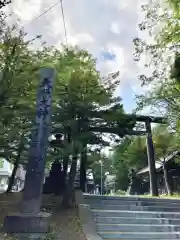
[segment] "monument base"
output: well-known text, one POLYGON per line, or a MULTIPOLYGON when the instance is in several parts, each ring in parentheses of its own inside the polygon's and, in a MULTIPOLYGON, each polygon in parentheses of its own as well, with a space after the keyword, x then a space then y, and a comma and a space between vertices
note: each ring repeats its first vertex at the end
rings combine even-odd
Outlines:
POLYGON ((30 233, 39 234, 48 233, 49 231, 49 221, 48 221, 51 214, 50 213, 46 213, 42 212, 36 215, 19 213, 11 214, 5 217, 4 222, 3 230, 5 233, 12 234, 26 234, 30 233))
POLYGON ((12 234, 11 236, 15 237, 15 239, 22 240, 47 240, 47 234, 45 233, 41 234, 43 233, 36 234, 38 233, 31 233, 27 234, 26 232, 26 234, 22 233, 20 235, 20 233, 18 234, 12 234))

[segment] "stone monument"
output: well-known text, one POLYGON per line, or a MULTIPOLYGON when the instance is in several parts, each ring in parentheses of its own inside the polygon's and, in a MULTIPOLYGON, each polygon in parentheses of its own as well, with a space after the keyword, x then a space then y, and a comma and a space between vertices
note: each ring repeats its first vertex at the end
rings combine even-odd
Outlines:
MULTIPOLYGON (((12 234, 25 234, 29 236, 29 238, 35 239, 35 234, 43 233, 44 234, 48 232, 49 228, 48 221, 50 214, 46 213, 41 213, 40 210, 41 201, 45 167, 45 160, 46 152, 48 144, 48 138, 50 133, 51 117, 52 94, 52 90, 54 75, 54 70, 51 68, 41 68, 41 81, 37 96, 36 117, 34 127, 32 131, 32 135, 30 148, 29 153, 29 158, 23 194, 23 198, 21 204, 21 208, 19 209, 19 213, 11 214, 5 217, 4 222, 4 232, 12 234)), ((27 239, 23 237, 22 239, 27 239)))

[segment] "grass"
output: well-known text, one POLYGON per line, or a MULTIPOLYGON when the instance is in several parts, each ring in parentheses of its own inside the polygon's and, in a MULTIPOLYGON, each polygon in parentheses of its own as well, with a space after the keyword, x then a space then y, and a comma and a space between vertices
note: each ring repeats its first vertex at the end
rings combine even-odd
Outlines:
MULTIPOLYGON (((141 195, 130 195, 130 197, 138 197, 142 198, 140 197, 145 198, 155 198, 170 199, 179 199, 180 201, 180 195, 179 193, 175 193, 172 195, 163 194, 158 196, 153 196, 149 194, 141 195)), ((129 196, 124 194, 119 194, 115 193, 116 194, 111 194, 111 196, 129 196)))
POLYGON ((143 195, 136 195, 137 197, 141 197, 144 198, 142 197, 147 198, 155 198, 170 199, 179 199, 180 201, 180 194, 179 193, 175 193, 172 195, 162 194, 158 196, 153 196, 149 194, 143 195))

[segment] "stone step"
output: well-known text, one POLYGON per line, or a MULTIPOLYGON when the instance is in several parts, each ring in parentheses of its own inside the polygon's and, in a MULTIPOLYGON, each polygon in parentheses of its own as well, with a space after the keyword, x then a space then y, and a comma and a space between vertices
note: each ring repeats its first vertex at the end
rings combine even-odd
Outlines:
POLYGON ((85 203, 90 205, 98 234, 104 239, 114 240, 112 239, 120 240, 121 239, 132 240, 171 240, 180 239, 180 199, 145 198, 134 196, 120 196, 99 196, 84 195, 85 203))
POLYGON ((179 203, 180 205, 180 199, 172 198, 161 198, 149 197, 151 198, 145 197, 129 196, 112 196, 96 195, 86 195, 85 193, 84 198, 86 200, 97 200, 95 201, 100 200, 109 200, 113 201, 111 200, 124 201, 137 201, 148 202, 146 201, 151 202, 155 202, 170 203, 168 204, 175 203, 179 203))
POLYGON ((131 201, 125 200, 127 201, 119 200, 100 200, 96 199, 98 200, 92 199, 94 200, 88 199, 86 199, 85 202, 90 205, 93 204, 111 205, 111 204, 116 205, 126 205, 143 206, 168 206, 179 207, 180 209, 180 202, 171 202, 167 201, 169 202, 153 201, 147 201, 149 200, 143 201, 142 200, 136 201, 131 201))
POLYGON ((120 232, 106 232, 102 231, 104 232, 98 232, 99 235, 104 239, 108 239, 125 240, 123 239, 130 240, 134 240, 138 239, 143 240, 166 240, 164 239, 171 240, 180 239, 180 232, 168 233, 170 232, 145 232, 147 233, 141 232, 133 232, 129 233, 129 232, 124 233, 120 232))
POLYGON ((106 223, 115 224, 119 223, 126 224, 144 224, 153 224, 157 225, 164 224, 176 225, 180 225, 180 218, 178 219, 159 218, 143 218, 121 217, 102 217, 96 216, 98 217, 94 217, 94 221, 97 223, 106 223))
POLYGON ((104 224, 98 223, 100 224, 96 224, 97 230, 99 232, 135 232, 180 232, 180 225, 174 226, 176 225, 157 225, 151 224, 147 225, 137 224, 104 224))
POLYGON ((179 219, 180 217, 180 212, 159 212, 139 211, 115 210, 106 210, 94 209, 93 208, 92 213, 95 218, 97 216, 109 218, 107 217, 124 217, 141 218, 162 218, 175 219, 179 219))
POLYGON ((109 205, 93 204, 90 205, 92 209, 96 209, 113 210, 120 210, 137 211, 148 211, 165 212, 179 212, 180 214, 180 208, 176 208, 172 206, 164 207, 163 205, 161 206, 142 206, 126 205, 112 205, 114 204, 109 205))

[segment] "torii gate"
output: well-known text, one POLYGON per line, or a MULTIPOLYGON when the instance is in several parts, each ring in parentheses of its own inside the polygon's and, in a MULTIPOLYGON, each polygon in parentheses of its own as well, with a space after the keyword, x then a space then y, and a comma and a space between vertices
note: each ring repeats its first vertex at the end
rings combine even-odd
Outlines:
MULTIPOLYGON (((151 123, 160 123, 162 124, 166 122, 165 118, 161 117, 149 116, 140 115, 130 114, 125 114, 126 117, 130 119, 135 119, 137 123, 138 122, 144 122, 145 124, 145 131, 128 130, 126 131, 125 129, 124 135, 147 135, 147 151, 149 170, 150 184, 150 188, 152 196, 158 196, 158 192, 156 176, 155 161, 155 155, 152 137, 151 123)), ((118 133, 118 129, 104 128, 102 126, 102 133, 104 129, 105 132, 113 133, 119 135, 118 133)), ((62 133, 63 131, 63 129, 54 127, 53 131, 52 132, 53 134, 62 133)), ((92 130, 91 131, 97 132, 99 130, 95 127, 90 129, 92 130)))

